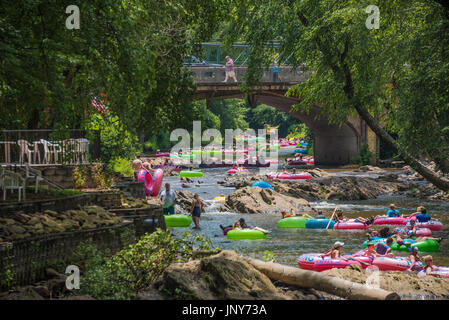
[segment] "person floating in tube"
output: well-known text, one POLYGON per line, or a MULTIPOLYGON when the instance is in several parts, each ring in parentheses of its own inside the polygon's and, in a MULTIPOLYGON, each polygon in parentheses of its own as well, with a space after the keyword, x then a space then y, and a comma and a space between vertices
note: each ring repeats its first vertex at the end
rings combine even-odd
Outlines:
POLYGON ((257 230, 267 234, 270 233, 271 233, 271 231, 263 229, 263 228, 252 226, 248 226, 243 218, 238 219, 240 220, 234 222, 232 226, 229 226, 223 227, 221 224, 220 227, 223 231, 224 230, 227 228, 233 227, 232 228, 232 230, 236 230, 249 229, 257 230))

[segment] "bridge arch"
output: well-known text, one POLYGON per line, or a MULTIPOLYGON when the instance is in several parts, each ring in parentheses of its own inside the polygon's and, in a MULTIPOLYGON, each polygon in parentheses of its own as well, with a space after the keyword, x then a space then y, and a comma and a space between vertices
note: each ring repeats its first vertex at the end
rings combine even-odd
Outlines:
MULTIPOLYGON (((254 89, 252 93, 247 99, 249 105, 254 106, 258 103, 262 103, 288 113, 306 124, 314 134, 314 156, 316 165, 343 165, 351 163, 353 159, 357 157, 363 143, 367 143, 374 155, 379 154, 379 141, 376 135, 371 131, 363 120, 357 116, 350 118, 342 125, 330 124, 326 116, 317 117, 319 106, 311 107, 309 113, 298 111, 290 112, 292 106, 298 102, 297 98, 284 96, 290 86, 306 80, 307 75, 298 71, 294 71, 290 68, 280 68, 281 82, 273 82, 271 78, 272 70, 268 70, 262 77, 260 86, 254 89)), ((197 84, 195 99, 205 99, 208 106, 212 101, 234 98, 244 99, 245 95, 241 90, 239 83, 230 82, 222 83, 225 71, 220 68, 191 68, 197 84)), ((238 80, 243 79, 247 68, 235 67, 238 80)), ((376 163, 376 157, 372 157, 372 163, 376 163)))

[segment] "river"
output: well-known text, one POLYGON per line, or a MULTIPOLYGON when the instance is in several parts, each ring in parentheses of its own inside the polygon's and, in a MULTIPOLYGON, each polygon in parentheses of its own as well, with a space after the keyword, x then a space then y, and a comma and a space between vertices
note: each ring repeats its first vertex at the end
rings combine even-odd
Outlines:
MULTIPOLYGON (((345 243, 343 253, 354 253, 362 248, 362 243, 367 239, 365 231, 349 231, 302 229, 277 229, 277 223, 281 216, 280 214, 244 214, 232 212, 219 212, 222 202, 212 200, 221 194, 227 195, 233 192, 235 188, 225 187, 217 183, 227 175, 228 167, 218 169, 203 169, 204 174, 203 178, 193 178, 196 182, 188 184, 191 188, 182 188, 180 178, 176 176, 164 178, 164 182, 169 182, 175 190, 187 190, 198 194, 209 206, 205 208, 206 212, 202 214, 200 224, 202 230, 192 231, 210 238, 214 247, 235 250, 242 254, 263 260, 264 251, 270 251, 274 256, 276 262, 297 267, 296 260, 301 254, 315 252, 323 252, 332 246, 335 241, 341 241, 345 243), (219 225, 230 225, 241 217, 245 218, 247 224, 258 226, 272 231, 265 240, 228 240, 223 234, 219 225), (199 185, 198 180, 204 182, 199 185)), ((343 209, 346 216, 351 217, 367 217, 386 213, 389 203, 395 203, 402 214, 414 213, 419 205, 424 205, 431 216, 441 220, 445 226, 445 230, 441 232, 433 232, 432 236, 443 237, 439 251, 431 254, 436 265, 449 266, 449 204, 441 202, 426 202, 415 199, 395 196, 384 196, 376 199, 350 202, 340 201, 326 201, 310 202, 312 206, 323 211, 326 216, 330 216, 336 205, 343 209)), ((368 173, 361 174, 349 171, 339 170, 326 170, 340 175, 356 175, 377 177, 368 173)), ((174 233, 179 234, 191 228, 174 228, 174 233)), ((249 170, 254 173, 258 172, 257 168, 249 170)), ((374 226, 379 231, 384 226, 374 226)), ((402 252, 394 252, 399 255, 406 255, 402 252)), ((421 253, 422 257, 427 253, 421 253)))

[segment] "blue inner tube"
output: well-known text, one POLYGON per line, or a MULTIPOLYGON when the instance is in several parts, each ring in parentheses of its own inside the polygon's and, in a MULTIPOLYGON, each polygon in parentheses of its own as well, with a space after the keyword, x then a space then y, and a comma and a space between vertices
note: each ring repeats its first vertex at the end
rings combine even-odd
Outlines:
MULTIPOLYGON (((325 229, 327 226, 329 222, 329 219, 309 219, 311 220, 307 220, 305 224, 305 227, 309 229, 325 229)), ((328 229, 333 229, 335 222, 335 220, 332 220, 330 224, 328 229)))
POLYGON ((273 190, 275 189, 268 183, 264 181, 258 181, 260 182, 256 182, 251 185, 251 187, 259 187, 265 189, 265 188, 269 188, 273 190))
POLYGON ((305 149, 295 149, 294 152, 296 153, 307 154, 307 150, 305 149))

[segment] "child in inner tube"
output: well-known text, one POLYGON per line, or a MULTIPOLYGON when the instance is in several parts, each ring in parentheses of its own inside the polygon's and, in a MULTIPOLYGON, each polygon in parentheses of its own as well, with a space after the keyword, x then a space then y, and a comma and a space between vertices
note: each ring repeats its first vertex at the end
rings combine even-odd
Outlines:
POLYGON ((412 262, 409 269, 408 270, 412 271, 413 268, 418 261, 422 262, 422 261, 418 254, 418 248, 415 246, 414 246, 409 249, 409 255, 406 259, 412 262))
MULTIPOLYGON (((233 227, 232 225, 233 230, 240 230, 245 228, 249 228, 246 223, 244 219, 242 218, 235 222, 234 221, 233 227)), ((251 229, 260 231, 267 234, 270 233, 271 233, 271 231, 263 229, 264 228, 257 227, 253 227, 249 229, 251 229)))

